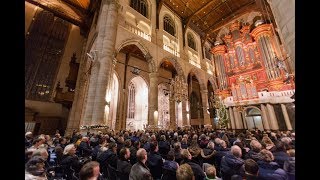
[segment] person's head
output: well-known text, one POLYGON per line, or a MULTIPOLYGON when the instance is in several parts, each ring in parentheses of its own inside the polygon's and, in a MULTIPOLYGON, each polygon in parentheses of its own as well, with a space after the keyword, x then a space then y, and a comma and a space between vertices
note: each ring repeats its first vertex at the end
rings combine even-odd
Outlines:
POLYGON ((130 158, 130 150, 127 148, 122 148, 119 153, 119 158, 122 160, 126 160, 130 158))
POLYGON ((81 140, 81 141, 86 142, 90 141, 88 140, 90 139, 86 136, 83 136, 81 140))
POLYGON ((272 162, 274 160, 274 156, 273 155, 269 150, 264 149, 259 152, 259 157, 260 155, 261 159, 267 162, 272 162))
POLYGON ((38 148, 40 149, 36 149, 34 152, 33 150, 32 157, 35 156, 40 156, 46 161, 47 160, 49 155, 47 150, 44 148, 38 148))
POLYGON ((190 165, 186 163, 185 163, 180 166, 179 167, 176 172, 176 176, 177 180, 193 180, 195 179, 194 174, 190 165))
POLYGON ((139 149, 141 144, 140 141, 135 141, 133 145, 134 145, 135 148, 139 149))
POLYGON ((150 151, 153 152, 158 152, 159 148, 158 147, 158 142, 156 141, 152 141, 150 144, 150 151))
POLYGON ((145 163, 147 159, 147 153, 145 149, 144 148, 140 148, 140 150, 139 148, 136 154, 137 160, 141 162, 145 163))
POLYGON ((236 157, 240 158, 242 155, 242 151, 240 147, 236 145, 233 145, 231 148, 231 154, 232 154, 236 157))
POLYGON ((124 143, 125 147, 130 148, 132 144, 132 143, 130 139, 126 139, 124 143))
POLYGON ((224 148, 227 148, 227 145, 225 141, 224 140, 220 140, 220 146, 224 148))
POLYGON ((214 166, 210 165, 211 166, 207 167, 205 172, 207 177, 207 178, 212 179, 216 178, 216 168, 214 166))
POLYGON ((160 141, 166 141, 166 139, 165 135, 161 135, 160 137, 160 141))
POLYGON ((245 173, 251 175, 257 176, 258 174, 259 168, 257 163, 252 159, 247 159, 246 161, 245 159, 244 167, 245 173))
POLYGON ((177 152, 181 150, 181 143, 180 142, 176 142, 176 144, 175 142, 173 146, 175 151, 177 151, 177 152))
POLYGON ((89 162, 84 164, 81 169, 79 173, 79 179, 82 180, 95 180, 99 177, 100 173, 100 170, 99 163, 95 161, 91 161, 89 162))
POLYGON ((175 154, 173 150, 172 150, 170 151, 169 151, 167 155, 167 159, 170 161, 174 161, 175 157, 175 154))
POLYGON ((262 148, 262 146, 259 141, 255 140, 252 140, 250 143, 250 145, 253 151, 256 152, 260 152, 260 151, 262 148))
POLYGON ((34 156, 29 159, 29 160, 25 165, 25 170, 31 174, 35 176, 45 176, 45 171, 44 166, 45 168, 45 162, 44 164, 45 160, 40 156, 34 156))
POLYGON ((108 149, 112 150, 115 154, 117 151, 117 144, 114 142, 110 142, 108 145, 108 149))
POLYGON ((191 160, 192 159, 192 155, 190 153, 187 149, 182 149, 181 152, 181 157, 186 160, 188 159, 191 160))
POLYGON ((214 142, 210 141, 207 145, 207 148, 211 149, 212 150, 213 150, 215 146, 214 142))
POLYGON ((287 151, 288 155, 291 157, 295 157, 295 149, 291 149, 287 151))
POLYGON ((32 139, 33 137, 33 136, 32 132, 29 131, 25 133, 25 137, 28 139, 32 139))
POLYGON ((67 145, 64 149, 64 150, 63 154, 66 155, 74 155, 76 152, 76 148, 74 144, 71 144, 67 145))

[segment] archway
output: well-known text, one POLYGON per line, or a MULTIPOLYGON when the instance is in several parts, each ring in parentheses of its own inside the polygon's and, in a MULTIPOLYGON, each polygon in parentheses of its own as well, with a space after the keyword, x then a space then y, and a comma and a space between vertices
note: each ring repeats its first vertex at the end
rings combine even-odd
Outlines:
POLYGON ((195 128, 202 127, 204 124, 203 103, 202 105, 201 93, 200 91, 201 89, 200 84, 198 79, 194 73, 190 72, 188 76, 188 91, 190 106, 190 125, 195 128))
POLYGON ((105 124, 107 124, 111 129, 115 129, 116 116, 117 112, 118 101, 119 91, 119 81, 117 76, 114 72, 113 74, 112 81, 109 93, 107 89, 106 97, 106 101, 107 105, 105 107, 105 124))
POLYGON ((129 90, 128 97, 128 103, 126 123, 126 128, 131 130, 133 131, 140 130, 138 129, 143 130, 148 122, 148 87, 146 81, 142 78, 140 76, 136 76, 130 81, 128 89, 129 90))
POLYGON ((264 129, 262 121, 261 112, 262 111, 258 108, 253 106, 249 106, 244 110, 245 114, 245 118, 248 130, 249 129, 258 129, 263 131, 264 129))

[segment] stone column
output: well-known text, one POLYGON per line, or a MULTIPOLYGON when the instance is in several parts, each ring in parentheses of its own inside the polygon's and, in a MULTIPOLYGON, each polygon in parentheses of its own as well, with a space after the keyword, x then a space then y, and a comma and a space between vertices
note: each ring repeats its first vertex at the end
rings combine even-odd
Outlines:
POLYGON ((170 113, 170 125, 169 129, 175 129, 176 127, 176 101, 172 100, 170 100, 170 111, 169 109, 170 113))
POLYGON ((290 121, 286 107, 284 104, 281 104, 282 111, 284 116, 285 122, 288 130, 292 130, 292 126, 290 121))
POLYGON ((242 123, 243 123, 243 127, 244 129, 248 129, 246 119, 244 115, 242 114, 244 114, 243 111, 238 113, 240 114, 239 115, 242 123))
POLYGON ((240 127, 240 123, 241 123, 239 118, 238 111, 236 108, 237 107, 233 107, 234 118, 235 122, 235 128, 238 129, 242 129, 240 127))
POLYGON ((265 105, 261 104, 261 113, 263 125, 264 126, 264 130, 270 130, 270 128, 268 120, 268 118, 269 120, 268 115, 265 105))
POLYGON ((154 112, 157 111, 158 111, 158 73, 157 73, 154 72, 149 74, 150 81, 149 98, 149 106, 148 104, 149 110, 148 114, 149 116, 148 121, 148 125, 153 125, 157 126, 158 125, 158 121, 154 119, 154 112))
POLYGON ((202 109, 204 117, 204 123, 205 127, 212 127, 212 124, 210 118, 210 114, 208 114, 208 92, 207 90, 203 90, 201 91, 202 105, 202 109))
POLYGON ((122 89, 121 93, 118 94, 120 95, 119 102, 119 112, 117 114, 119 115, 119 119, 117 115, 117 117, 116 128, 114 129, 118 130, 125 129, 126 127, 127 110, 127 106, 128 90, 126 89, 122 89))
POLYGON ((231 128, 234 129, 236 128, 235 125, 234 115, 232 109, 232 107, 230 107, 228 108, 229 112, 230 120, 231 124, 231 128))
POLYGON ((107 11, 107 16, 105 17, 100 16, 102 22, 99 27, 99 33, 97 38, 102 38, 102 47, 99 51, 99 57, 98 59, 100 63, 98 78, 96 84, 95 100, 94 105, 92 116, 92 124, 102 124, 104 121, 104 116, 105 112, 104 111, 106 104, 106 91, 110 89, 110 85, 112 81, 113 65, 115 45, 116 37, 117 33, 118 13, 118 5, 116 0, 107 0, 103 2, 102 12, 107 11))
POLYGON ((183 126, 187 126, 191 124, 188 123, 187 115, 187 112, 186 107, 188 106, 185 104, 189 102, 187 101, 182 101, 182 124, 183 126))
POLYGON ((69 116, 66 130, 65 135, 71 135, 73 131, 74 130, 78 131, 80 126, 81 115, 83 110, 83 104, 85 97, 86 90, 87 85, 86 85, 89 78, 87 73, 86 75, 86 72, 90 65, 89 65, 88 61, 85 60, 86 56, 84 56, 86 49, 87 42, 86 39, 83 45, 82 56, 80 59, 80 62, 79 73, 78 73, 76 86, 74 94, 74 101, 73 101, 69 116))
POLYGON ((269 104, 267 104, 267 108, 270 120, 270 125, 272 130, 277 130, 279 129, 276 116, 274 110, 273 106, 269 104))

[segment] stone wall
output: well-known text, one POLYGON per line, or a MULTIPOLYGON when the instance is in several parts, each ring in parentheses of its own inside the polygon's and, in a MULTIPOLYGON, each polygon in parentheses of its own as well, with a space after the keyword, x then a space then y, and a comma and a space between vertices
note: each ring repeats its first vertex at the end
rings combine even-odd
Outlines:
POLYGON ((288 54, 291 57, 288 59, 290 67, 290 68, 294 74, 295 70, 295 1, 293 0, 268 0, 268 1, 270 5, 278 27, 278 31, 285 50, 288 54))

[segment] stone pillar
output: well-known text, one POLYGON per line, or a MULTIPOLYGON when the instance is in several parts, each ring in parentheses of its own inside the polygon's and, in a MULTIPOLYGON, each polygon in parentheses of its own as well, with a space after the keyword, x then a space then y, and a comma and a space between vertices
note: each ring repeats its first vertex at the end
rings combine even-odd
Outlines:
MULTIPOLYGON (((85 98, 85 94, 87 89, 87 82, 89 78, 87 73, 86 75, 86 72, 90 65, 88 65, 89 63, 85 60, 86 56, 82 56, 80 59, 80 63, 79 72, 77 77, 77 81, 75 90, 74 95, 74 101, 73 101, 69 116, 66 130, 65 135, 71 135, 73 131, 74 130, 78 131, 80 126, 81 115, 83 110, 83 103, 85 98)), ((83 45, 82 55, 84 55, 86 51, 86 49, 87 41, 85 41, 83 45)))
POLYGON ((187 108, 186 110, 188 101, 186 100, 187 101, 182 101, 182 124, 183 126, 187 126, 190 125, 188 121, 187 114, 187 108))
POLYGON ((154 73, 154 72, 149 74, 150 81, 149 98, 149 103, 148 108, 149 106, 148 119, 148 125, 153 125, 157 126, 158 124, 158 120, 156 123, 156 120, 154 118, 154 112, 157 111, 158 111, 158 73, 154 73))
POLYGON ((284 116, 285 122, 288 130, 292 130, 292 126, 290 121, 286 107, 284 104, 281 104, 282 111, 284 116))
POLYGON ((270 130, 270 128, 268 120, 268 118, 269 120, 268 115, 265 105, 261 104, 261 113, 263 125, 264 126, 264 130, 270 130))
POLYGON ((118 13, 118 5, 116 0, 107 0, 103 1, 102 8, 102 12, 106 11, 107 17, 100 16, 102 22, 99 27, 98 38, 102 38, 102 45, 101 49, 98 49, 100 53, 98 59, 100 63, 98 75, 96 85, 95 99, 93 111, 92 116, 92 124, 102 124, 104 121, 104 116, 105 112, 104 112, 106 104, 106 99, 105 101, 107 90, 109 91, 111 86, 112 81, 113 65, 115 45, 116 37, 117 33, 118 13))
POLYGON ((169 129, 175 129, 176 127, 176 101, 172 100, 170 100, 170 110, 169 108, 170 114, 170 124, 169 129))
POLYGON ((233 115, 232 107, 227 108, 229 109, 229 114, 231 123, 231 127, 232 129, 236 129, 235 124, 234 113, 233 115))
POLYGON ((119 119, 117 115, 117 117, 116 128, 114 129, 118 130, 125 129, 126 127, 127 110, 127 106, 128 90, 126 89, 122 89, 121 93, 118 94, 120 95, 119 102, 119 112, 116 114, 119 114, 119 119))
POLYGON ((207 127, 212 127, 212 124, 210 118, 210 114, 208 114, 208 92, 207 90, 203 90, 201 91, 202 105, 202 109, 204 117, 204 126, 207 127))
POLYGON ((240 123, 241 123, 239 118, 238 111, 236 108, 237 107, 233 107, 234 118, 235 122, 235 128, 238 129, 242 129, 240 127, 240 123))
POLYGON ((290 58, 286 59, 288 60, 289 69, 291 70, 290 73, 295 73, 295 20, 295 1, 289 0, 267 0, 270 5, 278 29, 276 29, 278 32, 283 45, 285 50, 287 51, 290 58))
POLYGON ((244 111, 240 112, 239 113, 239 114, 241 121, 243 124, 243 128, 248 129, 246 119, 243 112, 244 111))
POLYGON ((271 104, 267 104, 267 108, 270 120, 270 124, 271 130, 277 130, 279 129, 276 116, 274 110, 273 106, 271 104))

